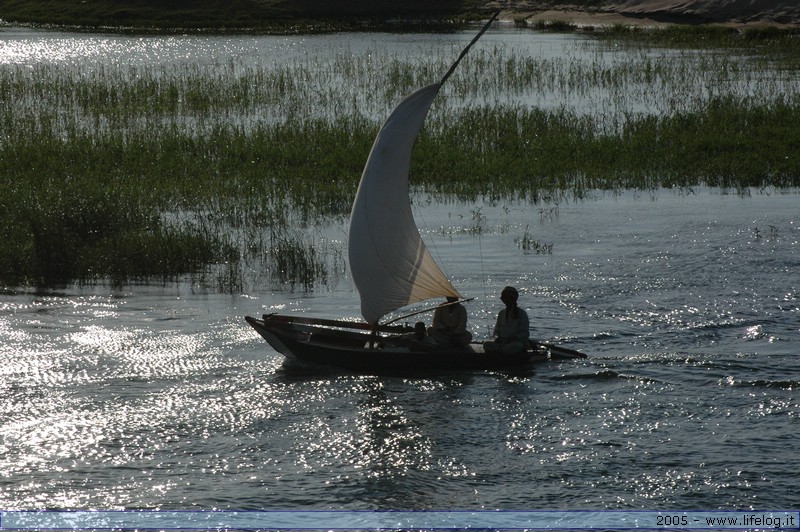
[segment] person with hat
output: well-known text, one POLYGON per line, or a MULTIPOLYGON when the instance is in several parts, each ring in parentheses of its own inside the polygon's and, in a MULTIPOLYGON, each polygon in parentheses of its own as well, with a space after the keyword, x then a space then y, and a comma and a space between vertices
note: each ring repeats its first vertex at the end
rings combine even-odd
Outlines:
POLYGON ((484 344, 485 351, 492 353, 514 354, 524 351, 528 346, 530 334, 529 327, 529 319, 527 313, 517 305, 519 294, 515 287, 507 286, 502 291, 500 297, 505 306, 498 314, 494 330, 494 340, 484 344))

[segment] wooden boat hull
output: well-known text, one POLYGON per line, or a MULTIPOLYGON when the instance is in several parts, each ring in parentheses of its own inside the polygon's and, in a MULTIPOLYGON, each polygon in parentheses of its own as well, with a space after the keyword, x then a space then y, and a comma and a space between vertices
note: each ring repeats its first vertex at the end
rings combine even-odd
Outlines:
POLYGON ((477 370, 496 370, 520 368, 534 363, 560 358, 581 358, 585 356, 577 352, 558 351, 556 347, 533 343, 527 351, 514 355, 488 354, 484 352, 483 343, 473 343, 466 347, 444 346, 414 340, 410 329, 399 327, 373 332, 364 324, 284 316, 272 314, 259 319, 247 316, 246 321, 277 351, 286 357, 289 362, 306 365, 335 367, 360 373, 415 372, 477 370))

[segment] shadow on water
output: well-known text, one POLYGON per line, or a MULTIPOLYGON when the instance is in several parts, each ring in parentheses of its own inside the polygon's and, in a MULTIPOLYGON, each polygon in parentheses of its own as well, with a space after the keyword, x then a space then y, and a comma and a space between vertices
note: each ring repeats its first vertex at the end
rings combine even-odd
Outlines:
MULTIPOLYGON (((306 461, 315 465, 314 476, 334 474, 325 464, 333 462, 345 464, 345 473, 328 480, 337 487, 333 498, 342 505, 364 509, 440 509, 444 507, 460 507, 477 492, 469 486, 473 478, 482 476, 475 470, 475 463, 487 462, 492 472, 498 467, 495 456, 505 453, 503 411, 517 409, 528 402, 535 392, 537 369, 532 366, 514 371, 484 371, 444 373, 417 373, 398 375, 363 375, 323 368, 303 369, 280 367, 271 377, 271 381, 294 388, 300 402, 309 394, 324 397, 324 411, 306 412, 323 428, 316 432, 323 435, 319 445, 296 441, 296 453, 312 450, 306 461)), ((493 472, 481 481, 495 485, 493 472)))
POLYGON ((479 376, 495 376, 508 380, 532 378, 536 373, 536 369, 541 363, 532 363, 526 366, 499 370, 475 370, 417 369, 411 368, 399 370, 395 369, 373 372, 361 372, 351 371, 333 366, 324 366, 291 362, 285 359, 272 377, 280 382, 289 383, 320 380, 334 380, 351 378, 356 379, 366 379, 377 378, 389 380, 425 380, 446 381, 450 380, 468 382, 479 376))

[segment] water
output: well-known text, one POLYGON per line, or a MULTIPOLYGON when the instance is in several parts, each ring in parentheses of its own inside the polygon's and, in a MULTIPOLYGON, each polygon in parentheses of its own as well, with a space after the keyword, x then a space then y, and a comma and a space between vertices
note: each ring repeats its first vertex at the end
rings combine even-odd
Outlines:
MULTIPOLYGON (((224 64, 233 60, 246 59, 248 63, 264 66, 284 64, 288 62, 334 58, 339 54, 376 54, 418 59, 446 52, 458 53, 475 36, 473 31, 444 34, 382 33, 345 33, 279 36, 271 35, 177 35, 173 36, 105 34, 77 34, 72 32, 46 31, 31 28, 1 27, 0 32, 0 64, 16 64, 21 65, 44 64, 82 66, 105 66, 134 64, 138 66, 201 64, 207 65, 224 64)), ((480 41, 490 47, 503 44, 513 46, 516 50, 553 60, 563 54, 565 44, 587 42, 583 36, 521 31, 501 27, 489 30, 480 41)))
MULTIPOLYGON (((284 368, 280 357, 243 322, 243 315, 274 311, 334 318, 358 316, 358 298, 347 275, 312 292, 250 286, 242 294, 218 294, 192 284, 74 287, 40 293, 5 289, 0 297, 0 509, 46 508, 267 509, 660 509, 798 508, 799 457, 794 445, 800 422, 799 318, 800 212, 797 194, 755 190, 748 198, 707 189, 609 195, 588 201, 534 206, 505 202, 468 205, 441 203, 419 194, 414 211, 430 248, 465 296, 477 298, 468 305, 473 334, 486 335, 499 308, 498 291, 508 283, 519 287, 536 337, 588 352, 587 360, 548 363, 513 373, 471 372, 411 379, 352 375, 333 371, 299 372, 284 368), (553 249, 541 255, 523 248, 532 239, 553 249)), ((50 64, 79 69, 175 65, 278 64, 336 57, 340 52, 445 56, 459 50, 472 34, 438 36, 162 37, 83 35, 4 28, 0 30, 0 62, 10 69, 50 64)), ((481 42, 520 54, 582 61, 586 38, 510 31, 490 32, 481 42)), ((630 100, 610 105, 583 97, 578 104, 602 110, 647 106, 630 100)), ((343 248, 344 226, 323 227, 332 245, 343 248)), ((566 91, 553 105, 575 99, 566 91)))
MULTIPOLYGON (((307 118, 332 118, 356 115, 382 122, 388 109, 417 87, 439 80, 474 34, 473 30, 442 35, 426 34, 346 33, 318 35, 246 36, 80 34, 13 27, 0 29, 0 74, 35 85, 43 79, 88 80, 135 88, 137 80, 168 80, 179 86, 200 76, 202 88, 237 81, 248 86, 252 95, 268 92, 251 105, 236 103, 213 114, 186 107, 175 120, 179 128, 193 131, 234 124, 248 129, 268 121, 280 121, 293 114, 307 118), (275 99, 276 88, 265 81, 276 78, 296 85, 295 93, 275 99)), ((537 32, 499 25, 487 32, 444 86, 432 110, 433 116, 464 106, 517 106, 569 111, 591 117, 601 131, 618 132, 630 119, 640 116, 699 112, 713 99, 731 97, 753 103, 792 102, 800 92, 800 78, 795 70, 746 52, 690 49, 680 50, 640 46, 614 46, 586 35, 537 32)), ((5 106, 36 116, 44 109, 64 110, 64 123, 96 128, 99 119, 80 117, 87 109, 72 110, 76 96, 68 90, 66 94, 16 94, 5 106)), ((135 128, 135 121, 115 127, 135 128)), ((137 127, 148 129, 154 126, 147 122, 137 127)))
POLYGON ((347 278, 329 289, 310 293, 254 290, 231 296, 205 292, 191 285, 74 288, 42 293, 5 291, 0 297, 0 508, 313 509, 665 509, 797 508, 798 456, 794 445, 800 421, 798 357, 800 220, 796 194, 725 195, 714 189, 691 192, 660 191, 655 198, 626 194, 543 208, 512 204, 468 206, 417 203, 417 215, 428 243, 465 295, 477 297, 468 307, 473 332, 484 335, 500 305, 496 295, 505 283, 518 286, 532 319, 533 335, 588 352, 587 360, 547 363, 513 373, 471 372, 411 379, 352 375, 333 371, 299 372, 282 367, 282 359, 243 322, 243 315, 275 310, 331 317, 358 316, 358 298, 347 278), (525 233, 552 246, 552 254, 528 253, 517 244, 525 233))

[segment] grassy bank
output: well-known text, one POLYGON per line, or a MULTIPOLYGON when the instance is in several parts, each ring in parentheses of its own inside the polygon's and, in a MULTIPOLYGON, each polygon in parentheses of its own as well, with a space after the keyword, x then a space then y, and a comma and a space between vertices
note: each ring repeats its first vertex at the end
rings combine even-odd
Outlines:
MULTIPOLYGON (((77 281, 171 278, 190 273, 223 290, 239 289, 246 271, 267 271, 263 283, 309 287, 332 280, 344 270, 343 250, 314 233, 315 224, 347 215, 364 162, 381 121, 401 97, 448 67, 451 54, 416 59, 371 51, 307 58, 290 64, 260 65, 245 61, 202 67, 192 64, 165 67, 7 66, 0 68, 0 218, 4 245, 0 250, 0 283, 46 285, 77 281)), ((737 191, 753 187, 800 188, 800 92, 794 71, 783 66, 796 56, 796 40, 787 38, 779 55, 760 46, 705 53, 699 45, 656 53, 640 34, 590 52, 570 50, 561 58, 533 57, 502 45, 474 50, 444 88, 418 141, 412 168, 412 183, 434 193, 470 201, 483 196, 499 199, 524 198, 535 202, 585 196, 593 191, 710 185, 737 191)))
POLYGON ((3 0, 0 4, 0 20, 11 22, 93 28, 133 28, 143 30, 166 30, 175 29, 183 31, 208 30, 230 31, 235 30, 278 32, 334 31, 373 28, 404 28, 412 21, 414 25, 439 29, 456 26, 476 14, 474 7, 480 3, 473 0, 406 0, 402 2, 354 0, 141 0, 134 2, 120 2, 116 0, 95 0, 79 2, 72 0, 3 0))
MULTIPOLYGON (((7 23, 138 32, 243 32, 298 33, 364 30, 412 30, 445 31, 462 27, 466 22, 484 18, 497 7, 478 0, 405 0, 401 2, 386 0, 141 0, 126 2, 115 0, 1 0, 0 5, 0 21, 7 23)), ((612 0, 574 0, 570 2, 555 0, 537 0, 533 2, 499 3, 506 9, 518 8, 523 12, 517 22, 527 27, 526 14, 551 9, 568 11, 605 12, 620 4, 612 0)), ((695 14, 674 14, 654 13, 654 17, 665 16, 673 22, 692 24, 703 23, 708 18, 695 14)), ((566 31, 575 30, 577 26, 561 19, 535 22, 537 27, 566 31)))
MULTIPOLYGON (((144 138, 123 139, 111 135, 103 139, 33 135, 0 149, 0 224, 5 244, 0 252, 3 283, 54 284, 76 279, 88 281, 109 277, 120 282, 141 277, 170 277, 203 270, 207 264, 237 262, 250 256, 274 262, 271 269, 281 281, 309 286, 327 275, 323 258, 295 232, 298 221, 345 215, 376 128, 372 123, 284 124, 257 130, 246 135, 232 129, 192 138, 172 129, 144 138), (230 234, 241 234, 241 241, 231 240, 230 234)), ((693 187, 703 184, 737 190, 753 187, 800 187, 800 130, 800 101, 751 106, 731 98, 715 100, 705 112, 630 121, 620 136, 598 133, 595 124, 576 115, 497 107, 464 110, 437 124, 419 140, 412 170, 414 184, 433 192, 470 201, 483 195, 495 198, 523 197, 536 202, 583 196, 595 189, 654 189, 660 187, 693 187)))
POLYGON ((599 133, 597 124, 573 113, 497 108, 467 110, 443 127, 440 134, 424 136, 419 148, 423 155, 418 162, 418 172, 428 188, 434 187, 448 194, 458 194, 468 201, 476 194, 502 198, 516 193, 534 202, 563 196, 580 197, 593 190, 654 189, 665 187, 694 187, 702 185, 741 190, 751 187, 800 187, 800 158, 795 156, 800 145, 800 132, 795 125, 800 117, 800 99, 756 106, 728 97, 712 100, 706 110, 661 117, 642 117, 628 121, 619 135, 599 133))

